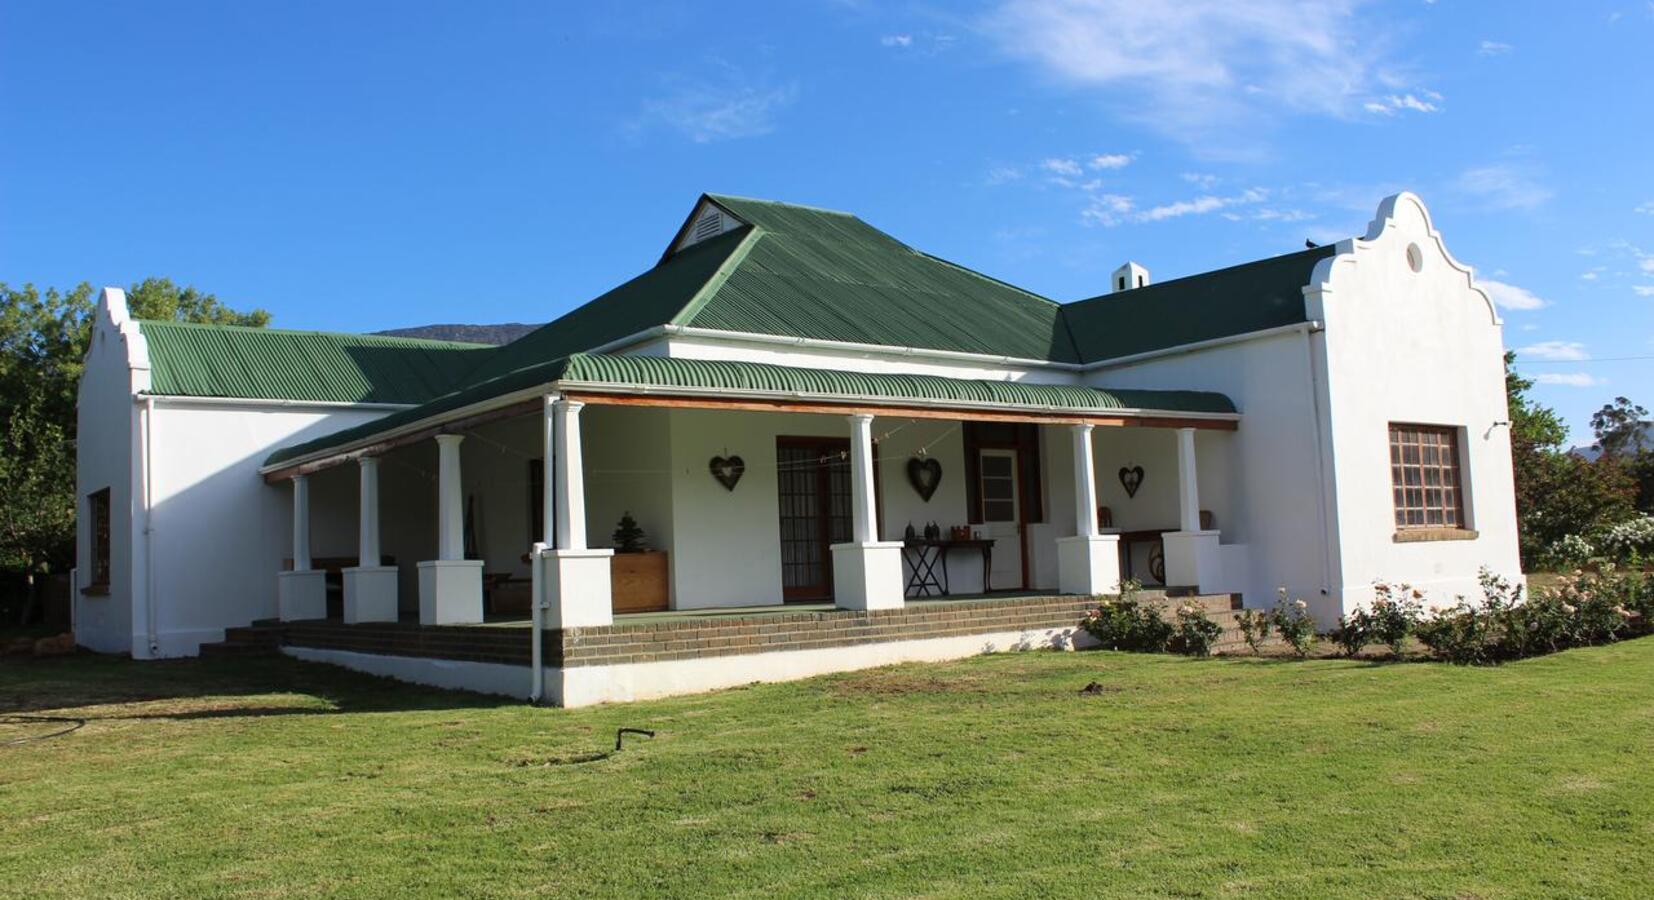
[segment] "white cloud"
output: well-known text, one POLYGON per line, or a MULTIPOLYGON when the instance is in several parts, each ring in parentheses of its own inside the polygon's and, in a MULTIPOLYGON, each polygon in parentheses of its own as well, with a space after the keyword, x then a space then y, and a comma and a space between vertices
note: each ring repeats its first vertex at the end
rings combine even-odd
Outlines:
POLYGON ((1583 360, 1589 357, 1582 342, 1553 340, 1536 343, 1516 350, 1517 355, 1546 360, 1583 360))
POLYGON ((1541 205, 1553 196, 1553 191, 1541 184, 1531 167, 1514 163, 1500 163, 1467 170, 1460 175, 1456 186, 1461 192, 1474 196, 1490 207, 1496 209, 1532 208, 1541 205))
POLYGON ((1124 220, 1133 210, 1135 202, 1129 197, 1117 194, 1101 194, 1092 197, 1088 205, 1081 213, 1081 220, 1088 224, 1114 226, 1124 220))
POLYGON ((718 82, 674 80, 665 96, 644 103, 644 120, 659 122, 680 132, 694 142, 703 143, 765 135, 774 131, 776 115, 796 101, 798 92, 795 84, 775 85, 749 79, 736 67, 724 64, 721 78, 718 82))
POLYGON ((1631 288, 1638 296, 1645 297, 1654 297, 1654 285, 1635 285, 1631 288))
POLYGON ((1428 102, 1384 54, 1397 43, 1387 40, 1385 22, 1361 13, 1372 0, 1251 0, 1245 3, 1218 0, 1003 0, 977 23, 980 33, 1011 57, 1029 62, 1061 83, 1102 91, 1122 112, 1180 140, 1200 145, 1220 130, 1236 144, 1236 126, 1259 126, 1284 114, 1350 116, 1375 97, 1370 87, 1428 102))
POLYGON ((1654 274, 1654 256, 1640 256, 1638 263, 1639 268, 1645 273, 1654 274))
POLYGON ((1478 55, 1485 56, 1494 56, 1507 54, 1515 50, 1511 44, 1492 40, 1482 40, 1479 45, 1478 50, 1478 55))
POLYGON ((1574 387, 1592 387, 1601 385, 1605 382, 1587 373, 1581 372, 1564 373, 1560 372, 1543 372, 1533 375, 1534 381, 1540 384, 1574 387))
POLYGON ((1422 96, 1411 93, 1389 95, 1385 97, 1365 102, 1362 107, 1369 112, 1392 117, 1403 111, 1411 111, 1423 113, 1432 113, 1441 111, 1439 104, 1443 98, 1440 94, 1432 91, 1422 91, 1422 96))
POLYGON ((1125 154, 1100 154, 1092 157, 1088 164, 1089 168, 1096 170, 1114 170, 1123 168, 1132 162, 1132 157, 1125 154))
POLYGON ((1040 168, 1055 175, 1072 178, 1082 176, 1084 171, 1081 165, 1073 159, 1063 158, 1047 158, 1040 163, 1040 168))
POLYGON ((1251 188, 1237 195, 1228 196, 1206 195, 1187 200, 1178 201, 1153 207, 1136 215, 1136 220, 1142 222, 1162 221, 1189 215, 1196 215, 1214 212, 1235 206, 1262 202, 1268 197, 1267 191, 1257 188, 1251 188))
POLYGON ((1645 214, 1654 215, 1654 200, 1652 200, 1641 204, 1634 208, 1634 212, 1645 214))
POLYGON ((1530 310, 1542 308, 1548 305, 1546 301, 1526 289, 1501 281, 1490 279, 1477 279, 1476 284, 1487 292, 1497 306, 1513 310, 1530 310))
POLYGON ((912 46, 914 37, 910 34, 897 34, 895 35, 886 35, 880 38, 881 45, 887 47, 892 47, 907 48, 912 46))
POLYGON ((1007 165, 998 165, 990 169, 986 177, 987 185, 996 186, 1023 179, 1024 172, 1020 167, 1007 165))
POLYGON ((1206 190, 1211 190, 1220 180, 1218 176, 1204 173, 1186 173, 1181 173, 1182 180, 1206 190))

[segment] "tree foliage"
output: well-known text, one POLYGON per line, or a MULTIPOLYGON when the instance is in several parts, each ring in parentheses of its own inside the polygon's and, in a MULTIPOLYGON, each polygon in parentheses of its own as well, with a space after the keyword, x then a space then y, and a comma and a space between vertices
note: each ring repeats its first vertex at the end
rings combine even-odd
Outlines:
MULTIPOLYGON (((0 567, 34 573, 65 570, 74 564, 76 398, 96 302, 93 288, 84 282, 70 291, 40 290, 30 283, 16 289, 0 282, 0 567)), ((165 278, 149 278, 130 287, 127 306, 135 318, 260 326, 268 323, 270 314, 260 309, 241 313, 194 287, 180 287, 165 278)))
POLYGON ((1591 536, 1634 515, 1636 487, 1623 466, 1606 454, 1593 462, 1566 451, 1567 429, 1554 411, 1535 402, 1526 394, 1535 384, 1514 370, 1515 353, 1506 353, 1506 375, 1520 547, 1525 569, 1545 565, 1562 539, 1570 535, 1591 536))

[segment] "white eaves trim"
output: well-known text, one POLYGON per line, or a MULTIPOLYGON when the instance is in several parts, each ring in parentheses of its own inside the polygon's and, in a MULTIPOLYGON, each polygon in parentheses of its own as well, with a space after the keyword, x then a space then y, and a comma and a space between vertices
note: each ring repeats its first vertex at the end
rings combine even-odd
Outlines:
POLYGON ((249 398, 158 394, 146 392, 134 396, 134 402, 141 403, 151 399, 158 406, 180 406, 274 408, 295 410, 314 409, 330 411, 352 410, 393 412, 413 408, 419 404, 302 400, 273 398, 249 398))

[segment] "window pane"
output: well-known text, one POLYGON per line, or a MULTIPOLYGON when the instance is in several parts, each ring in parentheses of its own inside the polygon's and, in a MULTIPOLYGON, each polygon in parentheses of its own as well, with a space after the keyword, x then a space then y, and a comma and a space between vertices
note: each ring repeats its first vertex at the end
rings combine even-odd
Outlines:
POLYGON ((983 512, 985 521, 994 522, 1008 522, 1014 520, 1015 508, 1014 502, 1007 500, 993 500, 983 499, 983 512))

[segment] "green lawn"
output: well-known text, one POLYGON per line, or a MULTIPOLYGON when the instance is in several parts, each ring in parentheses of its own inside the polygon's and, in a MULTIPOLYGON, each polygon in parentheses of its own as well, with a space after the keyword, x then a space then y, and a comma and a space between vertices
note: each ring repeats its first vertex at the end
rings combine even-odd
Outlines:
MULTIPOLYGON (((0 748, 0 895, 382 895, 961 896, 1647 896, 1654 869, 1654 638, 1485 669, 1341 661, 1195 660, 1098 652, 1005 654, 942 665, 914 665, 646 703, 565 712, 430 690, 284 660, 139 663, 93 658, 0 662, 0 709, 82 716, 86 727, 62 737, 0 748), (659 730, 606 757, 619 725, 659 730), (1101 696, 1077 693, 1093 679, 1108 688, 1101 696)), ((0 740, 48 727, 0 724, 0 740)))

